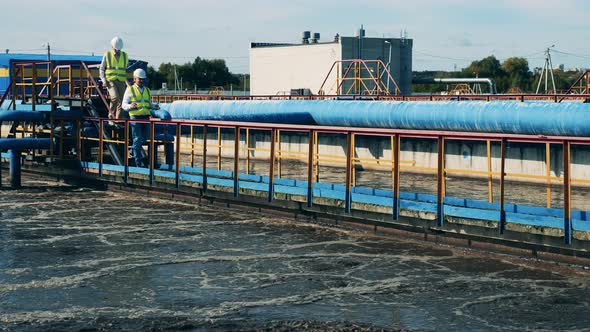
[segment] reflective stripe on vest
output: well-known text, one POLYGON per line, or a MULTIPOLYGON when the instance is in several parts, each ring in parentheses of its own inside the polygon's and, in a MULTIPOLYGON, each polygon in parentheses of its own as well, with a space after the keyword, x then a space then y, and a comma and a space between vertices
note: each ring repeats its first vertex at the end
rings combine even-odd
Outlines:
POLYGON ((113 51, 112 50, 105 53, 106 64, 105 73, 105 78, 109 81, 125 81, 127 76, 126 70, 128 66, 128 58, 126 52, 120 50, 120 54, 118 60, 116 59, 113 51))
POLYGON ((131 103, 137 103, 137 107, 129 110, 129 116, 139 116, 150 115, 151 104, 150 102, 151 98, 151 94, 149 88, 144 87, 143 92, 140 92, 138 87, 135 84, 129 87, 131 95, 131 103))

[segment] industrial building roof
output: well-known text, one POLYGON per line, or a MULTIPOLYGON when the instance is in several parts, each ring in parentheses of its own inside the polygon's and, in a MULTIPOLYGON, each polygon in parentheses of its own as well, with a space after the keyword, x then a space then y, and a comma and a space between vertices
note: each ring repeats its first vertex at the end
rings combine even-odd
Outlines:
MULTIPOLYGON (((12 61, 25 61, 29 60, 42 61, 47 60, 47 54, 35 54, 13 53, 4 53, 0 55, 0 67, 8 68, 12 61)), ((65 55, 51 54, 51 61, 82 61, 90 63, 94 62, 96 63, 100 63, 102 59, 102 54, 98 56, 82 55, 65 55)))

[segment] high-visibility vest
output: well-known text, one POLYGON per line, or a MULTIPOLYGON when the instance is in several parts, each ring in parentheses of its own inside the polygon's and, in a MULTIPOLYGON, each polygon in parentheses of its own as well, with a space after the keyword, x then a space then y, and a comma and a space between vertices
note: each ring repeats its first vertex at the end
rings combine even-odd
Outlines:
POLYGON ((114 51, 111 50, 105 53, 106 64, 105 73, 105 77, 107 81, 125 81, 127 77, 127 73, 126 70, 128 66, 128 57, 126 52, 120 50, 120 54, 118 60, 115 57, 114 51))
POLYGON ((136 103, 137 107, 129 110, 129 116, 141 116, 150 115, 151 105, 150 101, 151 99, 151 93, 148 87, 144 87, 142 92, 140 92, 139 87, 134 84, 126 89, 130 89, 131 97, 131 103, 136 103))

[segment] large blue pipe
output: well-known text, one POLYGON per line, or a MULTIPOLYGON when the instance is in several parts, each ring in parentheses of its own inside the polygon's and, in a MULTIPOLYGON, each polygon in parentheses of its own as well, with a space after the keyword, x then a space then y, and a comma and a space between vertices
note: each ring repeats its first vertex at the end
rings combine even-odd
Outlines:
POLYGON ((168 109, 173 119, 192 119, 299 124, 315 124, 319 125, 407 129, 461 131, 566 136, 590 136, 590 104, 577 103, 524 102, 502 101, 487 102, 479 101, 414 102, 314 100, 283 100, 277 101, 265 100, 263 101, 177 101, 170 104, 161 104, 162 108, 168 109))

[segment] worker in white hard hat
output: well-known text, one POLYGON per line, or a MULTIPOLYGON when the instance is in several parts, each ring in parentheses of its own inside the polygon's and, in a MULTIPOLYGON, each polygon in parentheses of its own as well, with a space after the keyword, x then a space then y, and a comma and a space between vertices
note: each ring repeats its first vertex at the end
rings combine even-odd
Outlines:
POLYGON ((108 91, 110 98, 110 106, 109 119, 115 119, 128 118, 122 111, 121 104, 122 98, 126 88, 126 82, 128 66, 128 56, 126 52, 122 51, 123 46, 123 42, 121 38, 117 36, 111 40, 112 49, 104 53, 99 72, 102 84, 108 91))
MULTIPOLYGON (((129 116, 132 120, 150 120, 151 109, 159 109, 159 105, 151 103, 151 93, 149 89, 145 84, 145 80, 147 79, 147 75, 144 69, 136 69, 133 73, 134 84, 127 88, 123 97, 122 108, 128 112, 129 116)), ((149 123, 141 122, 131 121, 130 125, 132 133, 132 151, 134 160, 137 167, 147 167, 142 159, 143 153, 143 145, 148 137, 150 128, 149 123)))

